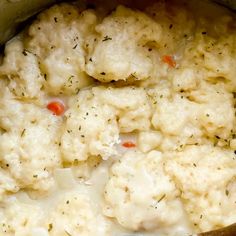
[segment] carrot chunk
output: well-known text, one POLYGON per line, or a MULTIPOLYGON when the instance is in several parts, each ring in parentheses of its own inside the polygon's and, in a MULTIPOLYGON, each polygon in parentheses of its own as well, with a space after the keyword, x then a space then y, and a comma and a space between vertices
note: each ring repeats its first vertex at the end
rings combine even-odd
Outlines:
POLYGON ((170 66, 170 67, 175 68, 176 67, 176 63, 172 56, 166 55, 165 54, 162 58, 162 61, 170 66))
POLYGON ((65 110, 65 108, 64 104, 58 101, 54 101, 50 102, 47 106, 48 111, 49 110, 55 115, 59 116, 63 114, 65 110))
POLYGON ((128 142, 125 142, 121 145, 126 148, 131 148, 136 147, 136 144, 130 141, 126 141, 128 142))

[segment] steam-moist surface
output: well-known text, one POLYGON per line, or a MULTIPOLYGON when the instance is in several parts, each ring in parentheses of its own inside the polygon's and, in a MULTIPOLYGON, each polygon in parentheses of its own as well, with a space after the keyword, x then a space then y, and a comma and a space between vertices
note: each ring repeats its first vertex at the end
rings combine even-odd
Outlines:
POLYGON ((236 135, 235 131, 236 53, 236 18, 227 10, 209 3, 202 3, 198 1, 178 2, 159 1, 139 11, 123 6, 111 6, 113 10, 100 6, 92 10, 68 4, 56 5, 40 14, 32 25, 6 45, 4 58, 0 70, 0 235, 21 236, 132 235, 187 235, 220 228, 236 222, 236 135), (65 112, 57 116, 46 107, 51 101, 58 101, 65 105, 65 112))

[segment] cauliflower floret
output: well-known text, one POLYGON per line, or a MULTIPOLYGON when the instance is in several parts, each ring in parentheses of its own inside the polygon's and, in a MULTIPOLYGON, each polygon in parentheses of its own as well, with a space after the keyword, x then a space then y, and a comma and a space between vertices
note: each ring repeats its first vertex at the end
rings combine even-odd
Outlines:
POLYGON ((135 131, 144 131, 149 129, 150 125, 150 119, 152 112, 148 99, 145 89, 132 86, 127 86, 122 88, 110 88, 112 87, 94 89, 95 93, 99 96, 102 103, 112 106, 116 110, 118 110, 118 121, 119 129, 121 133, 127 133, 135 131))
POLYGON ((50 210, 50 213, 45 222, 46 226, 44 227, 48 228, 49 234, 51 236, 64 236, 69 235, 92 236, 105 236, 112 235, 108 233, 109 229, 109 223, 105 221, 103 217, 97 213, 95 208, 86 195, 79 193, 73 192, 71 193, 67 193, 56 202, 56 207, 50 210))
POLYGON ((60 166, 61 160, 59 148, 60 138, 60 127, 62 123, 62 118, 52 115, 47 109, 39 107, 33 104, 18 101, 14 99, 7 93, 7 88, 6 93, 0 102, 0 126, 4 131, 0 136, 0 160, 5 170, 16 182, 19 188, 25 188, 42 191, 48 190, 53 185, 53 180, 51 173, 53 169, 60 166))
POLYGON ((28 50, 36 54, 40 61, 41 69, 45 75, 45 83, 46 89, 49 93, 54 95, 61 94, 76 94, 80 88, 87 86, 92 83, 93 80, 85 73, 85 60, 84 39, 87 34, 91 34, 96 24, 97 19, 95 13, 89 10, 81 13, 75 6, 67 4, 59 4, 61 5, 56 5, 40 14, 35 22, 30 27, 28 33, 30 37, 25 39, 28 50))
POLYGON ((198 90, 194 90, 189 93, 189 99, 193 101, 199 105, 200 109, 198 116, 199 121, 199 125, 203 127, 206 131, 206 135, 211 137, 215 136, 219 136, 220 138, 225 139, 229 138, 234 127, 235 123, 235 118, 234 99, 233 94, 228 92, 226 87, 224 83, 211 84, 203 82, 198 90))
MULTIPOLYGON (((233 130, 235 121, 234 114, 235 111, 234 106, 233 95, 227 91, 223 83, 214 84, 208 83, 202 81, 197 90, 192 90, 188 92, 177 93, 165 92, 165 90, 159 90, 159 85, 149 93, 154 102, 155 111, 152 119, 152 123, 155 128, 161 130, 165 137, 180 137, 182 144, 186 144, 188 142, 194 143, 199 142, 205 142, 204 138, 219 139, 229 139, 233 130), (163 91, 162 95, 159 91, 163 91)), ((166 87, 167 90, 171 88, 166 87)))
POLYGON ((199 28, 199 32, 197 32, 194 39, 186 46, 183 58, 180 64, 180 68, 190 67, 195 69, 195 71, 201 71, 202 78, 208 81, 212 81, 214 83, 223 81, 227 87, 228 91, 233 91, 236 89, 236 85, 235 81, 236 73, 234 69, 233 69, 236 62, 236 49, 235 51, 236 43, 236 32, 228 32, 227 35, 222 34, 217 36, 208 35, 208 31, 203 30, 199 28), (188 59, 191 58, 191 60, 188 59))
POLYGON ((235 208, 236 184, 236 178, 235 168, 236 170, 235 154, 231 151, 208 145, 203 146, 189 146, 181 152, 174 152, 169 154, 169 159, 165 165, 165 169, 175 182, 181 193, 181 197, 186 210, 190 219, 198 232, 206 231, 226 226, 236 221, 236 212, 231 210, 235 208))
POLYGON ((183 214, 181 205, 178 199, 179 193, 176 189, 172 180, 165 174, 163 161, 161 152, 153 151, 147 154, 134 151, 128 151, 120 160, 112 166, 110 178, 105 188, 104 194, 105 198, 104 214, 110 217, 115 217, 119 223, 125 228, 137 231, 140 230, 151 230, 170 226, 176 224, 183 214))
POLYGON ((73 99, 70 105, 70 109, 66 113, 65 115, 67 119, 66 120, 65 130, 62 139, 62 147, 63 159, 68 162, 78 161, 83 161, 88 159, 89 155, 102 155, 104 159, 116 152, 114 146, 115 143, 118 143, 119 137, 119 131, 116 119, 116 112, 114 108, 100 102, 99 97, 94 94, 93 90, 89 90, 81 91, 78 96, 73 99))
POLYGON ((0 208, 0 226, 1 224, 0 231, 1 235, 12 236, 34 236, 31 232, 33 228, 37 227, 42 219, 43 219, 43 212, 41 208, 39 206, 23 203, 13 197, 12 197, 4 201, 4 206, 0 208))
POLYGON ((8 88, 18 97, 31 98, 35 98, 39 97, 40 91, 43 85, 44 78, 41 74, 36 56, 24 49, 22 41, 19 37, 16 37, 7 44, 5 50, 5 55, 3 63, 0 67, 0 77, 7 78, 9 79, 9 83, 8 88))
POLYGON ((70 108, 65 114, 67 119, 66 121, 65 130, 62 140, 62 147, 63 157, 65 161, 70 162, 77 160, 82 161, 87 160, 89 155, 101 155, 104 160, 111 156, 117 154, 115 144, 119 143, 119 132, 131 132, 137 130, 147 130, 150 125, 150 119, 151 111, 145 91, 143 89, 132 87, 118 88, 92 87, 94 88, 82 91, 71 101, 70 108))
POLYGON ((183 98, 178 94, 174 94, 172 100, 169 98, 163 97, 158 100, 156 106, 156 110, 152 119, 152 123, 156 129, 160 129, 163 133, 171 135, 178 135, 184 133, 184 127, 188 132, 190 128, 195 129, 195 123, 192 124, 191 121, 194 122, 196 119, 198 113, 196 109, 197 108, 197 104, 188 100, 188 99, 184 97, 183 98))
POLYGON ((89 53, 87 57, 87 62, 86 69, 87 73, 102 82, 125 80, 130 77, 135 80, 143 80, 155 75, 156 71, 156 66, 155 62, 158 63, 158 54, 152 52, 148 45, 157 45, 161 37, 161 26, 143 13, 126 8, 120 5, 111 15, 105 18, 101 24, 97 25, 95 29, 97 33, 92 39, 88 40, 90 42, 89 47, 89 53))
MULTIPOLYGON (((236 63, 236 49, 235 51, 236 43, 236 33, 234 36, 226 37, 228 40, 219 43, 214 41, 207 42, 207 46, 206 44, 204 49, 204 47, 199 49, 199 53, 204 55, 204 64, 207 71, 207 76, 210 81, 213 78, 215 78, 215 81, 219 81, 223 80, 229 86, 227 86, 230 91, 235 91, 236 87, 235 76, 236 78, 236 72, 233 68, 236 63)), ((200 45, 204 45, 203 42, 202 44, 198 44, 200 45)))

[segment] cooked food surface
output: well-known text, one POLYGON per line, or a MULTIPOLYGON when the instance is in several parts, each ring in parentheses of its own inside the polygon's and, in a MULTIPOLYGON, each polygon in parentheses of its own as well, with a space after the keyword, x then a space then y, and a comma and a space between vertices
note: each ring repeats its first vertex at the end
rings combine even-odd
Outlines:
POLYGON ((227 10, 212 3, 195 1, 158 1, 141 8, 112 5, 112 9, 99 4, 91 9, 75 4, 62 3, 42 12, 24 31, 6 44, 4 55, 0 69, 0 236, 85 236, 156 235, 183 236, 220 228, 236 222, 236 122, 235 118, 236 70, 236 31, 235 16, 227 10))

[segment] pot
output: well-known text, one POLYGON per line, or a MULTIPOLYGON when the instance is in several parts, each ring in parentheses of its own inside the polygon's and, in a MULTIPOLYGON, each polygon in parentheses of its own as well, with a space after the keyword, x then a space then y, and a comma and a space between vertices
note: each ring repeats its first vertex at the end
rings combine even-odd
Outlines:
MULTIPOLYGON (((61 2, 58 0, 33 0, 35 1, 27 0, 1 0, 0 3, 0 47, 4 46, 4 43, 12 37, 24 26, 26 21, 39 12, 44 9, 55 3, 61 2)), ((198 236, 232 236, 236 235, 236 223, 227 227, 214 231, 207 232, 199 234, 198 236)), ((233 10, 236 10, 236 0, 216 0, 214 1, 233 10)), ((147 3, 146 0, 145 3, 141 0, 136 0, 135 2, 139 8, 142 8, 142 5, 147 3)), ((132 0, 120 0, 119 3, 124 3, 125 1, 129 5, 133 5, 132 0)), ((100 0, 100 2, 110 4, 109 0, 105 1, 100 0)))

